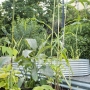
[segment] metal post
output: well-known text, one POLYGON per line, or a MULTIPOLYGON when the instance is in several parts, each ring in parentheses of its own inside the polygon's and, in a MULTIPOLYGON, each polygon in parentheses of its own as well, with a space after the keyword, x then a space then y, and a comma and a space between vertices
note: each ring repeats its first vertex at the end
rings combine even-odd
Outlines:
POLYGON ((64 25, 65 21, 64 8, 64 0, 62 0, 62 25, 61 25, 63 37, 62 42, 63 46, 61 47, 64 47, 64 25))
POLYGON ((64 28, 64 17, 65 19, 64 14, 64 0, 62 0, 62 28, 64 28))

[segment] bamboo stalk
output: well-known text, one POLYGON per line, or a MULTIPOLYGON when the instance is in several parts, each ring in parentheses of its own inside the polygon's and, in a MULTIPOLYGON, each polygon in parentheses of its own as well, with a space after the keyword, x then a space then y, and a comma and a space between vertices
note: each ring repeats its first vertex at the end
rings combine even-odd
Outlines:
MULTIPOLYGON (((14 35, 13 37, 14 31, 14 20, 15 8, 15 0, 13 0, 13 5, 12 3, 13 8, 12 15, 12 22, 11 35, 11 41, 12 39, 11 43, 12 41, 11 47, 13 52, 13 39, 14 35)), ((12 68, 13 70, 12 66, 13 58, 13 54, 11 57, 11 65, 10 78, 10 82, 9 80, 10 84, 9 89, 12 89, 13 86, 12 81, 12 68)))
POLYGON ((59 0, 57 0, 58 6, 58 38, 57 36, 58 42, 58 49, 57 54, 57 58, 59 58, 59 54, 60 46, 60 39, 59 41, 60 34, 59 36, 60 32, 59 28, 60 26, 60 18, 59 20, 60 16, 59 12, 60 13, 59 11, 60 9, 59 3, 59 0))
MULTIPOLYGON (((55 13, 55 0, 54 1, 54 5, 53 10, 53 14, 52 27, 52 36, 51 41, 51 45, 52 47, 53 42, 53 38, 54 28, 54 23, 55 19, 54 21, 55 13)), ((51 47, 51 57, 53 53, 53 48, 51 47)))

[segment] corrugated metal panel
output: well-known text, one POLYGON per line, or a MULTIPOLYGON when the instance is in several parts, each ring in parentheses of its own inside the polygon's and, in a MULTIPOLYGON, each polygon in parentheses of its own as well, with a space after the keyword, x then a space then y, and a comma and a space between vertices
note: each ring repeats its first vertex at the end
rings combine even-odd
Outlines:
MULTIPOLYGON (((81 59, 77 60, 70 60, 70 64, 72 71, 70 69, 67 65, 66 67, 66 62, 65 61, 59 62, 55 61, 51 62, 56 65, 60 64, 61 62, 64 66, 64 69, 62 69, 64 75, 67 76, 80 76, 89 75, 90 73, 90 69, 89 60, 87 59, 81 59), (73 73, 72 74, 72 72, 73 72, 73 73)), ((16 70, 17 65, 17 63, 16 65, 14 62, 13 66, 16 70)), ((41 65, 41 63, 37 62, 38 67, 42 66, 41 65)), ((18 68, 23 70, 23 68, 22 67, 18 68)), ((47 62, 46 64, 48 64, 47 62)))
POLYGON ((89 62, 89 75, 90 73, 90 60, 89 62))
MULTIPOLYGON (((64 69, 62 69, 64 75, 67 76, 78 76, 89 75, 90 73, 90 69, 89 60, 87 59, 71 60, 70 58, 70 63, 69 61, 72 71, 70 69, 66 64, 65 60, 60 61, 62 62, 58 61, 52 61, 52 64, 56 65, 60 65, 58 64, 62 63, 64 67, 64 69), (72 74, 72 72, 73 72, 73 73, 72 74)), ((38 63, 37 63, 39 67, 42 66, 38 63)), ((47 62, 47 64, 48 64, 48 63, 47 62)))
MULTIPOLYGON (((89 60, 88 59, 70 60, 70 66, 71 66, 72 72, 70 71, 69 67, 67 67, 66 65, 64 65, 65 66, 65 70, 63 70, 63 72, 65 76, 83 76, 83 75, 89 75, 89 71, 90 71, 90 69, 89 69, 89 60), (73 72, 73 73, 72 73, 73 72)), ((66 63, 63 61, 64 64, 66 63)))

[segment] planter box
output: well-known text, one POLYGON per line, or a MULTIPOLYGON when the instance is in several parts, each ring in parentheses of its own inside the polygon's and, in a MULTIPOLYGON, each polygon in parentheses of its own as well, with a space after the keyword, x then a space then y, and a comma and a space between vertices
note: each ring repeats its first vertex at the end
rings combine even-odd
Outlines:
MULTIPOLYGON (((70 69, 66 64, 65 60, 60 61, 62 62, 58 61, 55 60, 51 62, 53 63, 51 64, 57 65, 61 63, 62 63, 62 64, 64 67, 64 69, 62 69, 64 75, 67 76, 80 76, 89 75, 90 74, 90 70, 89 59, 79 59, 75 60, 69 59, 69 61, 72 71, 70 69)), ((41 64, 40 62, 43 62, 41 61, 37 63, 37 64, 40 68, 41 64)), ((46 64, 48 64, 47 62, 46 64)))
POLYGON ((70 64, 72 71, 70 70, 68 66, 67 67, 65 63, 67 62, 64 61, 62 62, 65 67, 65 70, 63 70, 64 75, 67 76, 80 76, 89 75, 90 73, 89 60, 87 59, 82 59, 74 60, 70 59, 70 64))
MULTIPOLYGON (((90 68, 89 59, 80 59, 76 60, 68 59, 71 61, 69 62, 72 70, 72 72, 68 66, 66 66, 66 64, 65 60, 62 60, 62 62, 58 61, 53 60, 55 61, 52 61, 52 63, 56 65, 62 63, 64 65, 64 69, 62 69, 64 75, 67 76, 80 76, 89 75, 90 73, 90 68)), ((10 57, 6 56, 8 57, 0 57, 0 59, 6 59, 6 62, 4 64, 10 61, 10 57)), ((40 67, 43 62, 43 60, 39 60, 41 61, 37 62, 37 66, 40 67)), ((17 64, 14 65, 13 63, 13 65, 15 69, 19 69, 21 67, 17 68, 17 64)), ((22 70, 23 70, 23 69, 21 66, 22 70)), ((48 63, 47 62, 47 64, 48 64, 48 63)))

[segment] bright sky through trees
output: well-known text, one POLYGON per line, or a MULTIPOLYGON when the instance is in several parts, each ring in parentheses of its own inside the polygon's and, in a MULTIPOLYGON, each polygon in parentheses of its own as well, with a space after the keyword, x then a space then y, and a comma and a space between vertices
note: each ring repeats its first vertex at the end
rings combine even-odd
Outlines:
POLYGON ((6 0, 0 0, 0 4, 4 1, 6 0))

